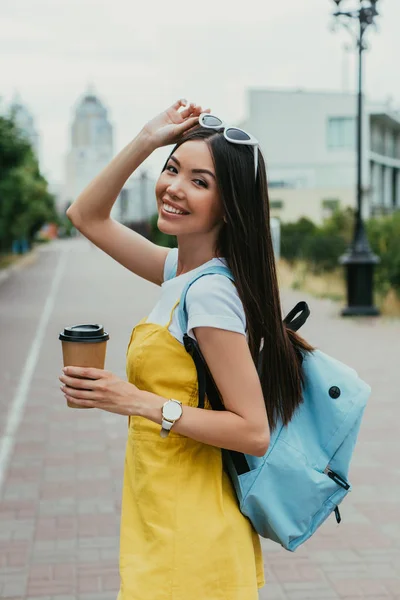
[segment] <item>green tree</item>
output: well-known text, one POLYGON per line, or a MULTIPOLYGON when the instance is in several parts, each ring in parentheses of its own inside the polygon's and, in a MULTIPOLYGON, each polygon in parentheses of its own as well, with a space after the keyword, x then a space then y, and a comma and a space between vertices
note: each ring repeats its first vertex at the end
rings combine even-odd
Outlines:
POLYGON ((47 222, 58 222, 54 196, 49 193, 47 182, 40 172, 36 158, 30 146, 21 136, 12 120, 0 116, 0 252, 7 252, 11 247, 13 240, 25 238, 30 244, 38 230, 47 222))
POLYGON ((28 142, 22 138, 14 122, 10 119, 0 116, 0 176, 2 180, 6 173, 11 169, 23 163, 29 155, 33 155, 32 150, 28 142))
POLYGON ((304 258, 304 253, 305 247, 309 239, 315 234, 317 227, 312 221, 304 217, 293 223, 281 223, 281 254, 290 264, 298 260, 304 258))

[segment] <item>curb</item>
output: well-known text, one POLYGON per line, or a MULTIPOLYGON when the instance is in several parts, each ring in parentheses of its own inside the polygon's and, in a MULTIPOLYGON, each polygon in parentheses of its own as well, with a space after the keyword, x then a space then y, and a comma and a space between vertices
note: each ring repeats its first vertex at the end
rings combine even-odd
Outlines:
POLYGON ((4 269, 0 269, 0 285, 6 281, 13 273, 18 271, 33 263, 37 260, 38 256, 38 252, 36 248, 35 248, 24 256, 13 265, 4 269))

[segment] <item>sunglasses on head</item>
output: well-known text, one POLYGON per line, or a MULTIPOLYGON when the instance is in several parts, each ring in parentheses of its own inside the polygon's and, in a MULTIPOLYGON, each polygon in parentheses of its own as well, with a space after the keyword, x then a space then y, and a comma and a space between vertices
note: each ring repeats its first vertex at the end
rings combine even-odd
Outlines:
POLYGON ((254 154, 255 176, 257 178, 258 160, 258 141, 250 134, 241 129, 235 127, 229 126, 216 116, 208 113, 201 113, 199 117, 199 123, 202 127, 219 131, 222 130, 225 138, 228 142, 236 144, 248 145, 254 147, 254 154))

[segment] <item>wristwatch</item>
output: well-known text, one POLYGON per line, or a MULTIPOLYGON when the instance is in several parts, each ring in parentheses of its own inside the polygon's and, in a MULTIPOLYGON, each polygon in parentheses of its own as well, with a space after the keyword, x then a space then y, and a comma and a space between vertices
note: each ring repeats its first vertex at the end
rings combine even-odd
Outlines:
POLYGON ((160 433, 160 437, 167 437, 172 427, 177 420, 179 420, 182 415, 183 411, 182 406, 182 402, 174 399, 169 399, 163 404, 162 411, 162 427, 160 433))

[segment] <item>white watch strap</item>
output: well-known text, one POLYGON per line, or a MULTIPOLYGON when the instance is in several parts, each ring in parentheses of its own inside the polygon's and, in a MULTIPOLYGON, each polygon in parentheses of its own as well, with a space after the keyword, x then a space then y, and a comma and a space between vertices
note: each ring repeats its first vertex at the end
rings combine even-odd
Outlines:
POLYGON ((165 438, 166 437, 167 437, 174 423, 175 422, 168 421, 164 419, 162 419, 162 424, 161 422, 162 427, 160 432, 160 436, 165 438))
POLYGON ((166 421, 164 418, 161 422, 161 427, 160 436, 163 437, 167 437, 167 436, 171 430, 171 428, 173 424, 171 421, 166 421))
POLYGON ((164 404, 162 408, 162 415, 160 435, 162 437, 167 437, 172 427, 177 420, 179 420, 182 415, 182 402, 174 399, 168 399, 164 404), (180 406, 180 414, 174 420, 170 420, 164 417, 164 407, 173 403, 180 406))

